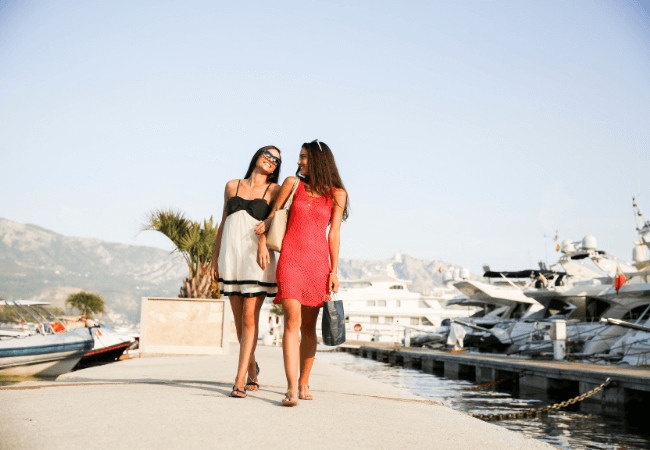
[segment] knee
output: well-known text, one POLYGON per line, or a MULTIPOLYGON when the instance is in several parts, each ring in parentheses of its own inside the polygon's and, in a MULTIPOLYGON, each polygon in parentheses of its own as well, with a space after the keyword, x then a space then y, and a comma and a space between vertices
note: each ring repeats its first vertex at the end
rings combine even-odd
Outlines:
POLYGON ((301 335, 306 336, 310 337, 315 335, 316 333, 316 324, 317 323, 314 322, 310 323, 303 323, 301 326, 301 335))
POLYGON ((301 322, 300 318, 294 317, 289 318, 285 317, 284 328, 285 326, 285 331, 291 333, 297 333, 298 331, 301 327, 301 322))
POLYGON ((243 322, 243 327, 248 329, 255 328, 257 324, 256 325, 255 314, 253 313, 249 314, 244 315, 243 322))

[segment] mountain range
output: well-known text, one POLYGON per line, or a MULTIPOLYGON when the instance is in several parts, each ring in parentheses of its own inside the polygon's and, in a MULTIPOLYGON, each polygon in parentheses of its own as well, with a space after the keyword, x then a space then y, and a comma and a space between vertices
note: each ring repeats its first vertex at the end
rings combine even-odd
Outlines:
MULTIPOLYGON (((106 301, 108 319, 117 325, 139 324, 141 297, 174 297, 178 295, 182 280, 187 276, 187 266, 181 256, 158 248, 113 243, 94 238, 68 237, 32 224, 20 224, 0 217, 0 298, 11 299, 30 299, 48 301, 54 306, 63 308, 66 297, 83 289, 101 294, 106 301)), ((440 268, 453 271, 458 265, 434 260, 423 260, 400 254, 390 260, 380 260, 340 259, 339 266, 340 279, 360 279, 378 275, 392 275, 402 279, 411 280, 411 290, 425 292, 443 284, 440 268)), ((472 274, 471 279, 480 278, 472 274)))

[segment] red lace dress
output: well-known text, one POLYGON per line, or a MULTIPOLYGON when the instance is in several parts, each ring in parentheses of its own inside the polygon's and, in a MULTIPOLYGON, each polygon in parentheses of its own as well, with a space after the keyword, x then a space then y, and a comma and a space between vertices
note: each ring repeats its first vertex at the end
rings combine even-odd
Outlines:
POLYGON ((306 194, 303 181, 301 181, 294 195, 294 199, 291 206, 290 215, 276 271, 278 291, 274 303, 281 303, 281 299, 292 298, 299 300, 302 305, 317 307, 322 306, 324 301, 329 300, 329 291, 328 287, 330 268, 329 246, 327 238, 327 229, 331 216, 333 200, 331 195, 319 197, 311 197, 306 194))

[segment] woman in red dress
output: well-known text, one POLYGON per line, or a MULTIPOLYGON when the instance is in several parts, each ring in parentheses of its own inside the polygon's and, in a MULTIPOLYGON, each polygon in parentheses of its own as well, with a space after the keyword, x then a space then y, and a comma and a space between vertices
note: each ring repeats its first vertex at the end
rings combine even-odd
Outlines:
MULTIPOLYGON (((330 300, 330 292, 338 292, 339 284, 337 270, 339 251, 341 221, 348 217, 347 194, 342 182, 331 150, 325 143, 316 140, 302 145, 298 163, 299 168, 296 174, 301 178, 294 196, 289 219, 276 272, 278 290, 274 303, 282 303, 284 312, 283 354, 288 387, 287 393, 281 404, 285 406, 296 406, 299 399, 312 400, 309 388, 309 377, 315 355, 317 342, 316 324, 322 302, 330 300)), ((296 178, 290 176, 284 182, 276 203, 282 207, 292 191, 296 178)))

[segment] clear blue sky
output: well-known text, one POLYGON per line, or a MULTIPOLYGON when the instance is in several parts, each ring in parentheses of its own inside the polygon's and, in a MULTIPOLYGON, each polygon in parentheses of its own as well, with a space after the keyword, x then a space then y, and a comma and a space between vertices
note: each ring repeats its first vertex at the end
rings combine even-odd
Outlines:
POLYGON ((417 257, 455 262, 479 273, 484 262, 499 270, 522 269, 540 259, 557 260, 553 242, 543 237, 559 231, 562 240, 595 235, 601 248, 629 260, 636 235, 630 199, 640 189, 642 206, 650 213, 650 1, 453 1, 170 2, 0 1, 0 216, 21 223, 33 223, 67 235, 170 248, 163 237, 150 232, 135 236, 146 212, 158 207, 178 207, 195 220, 220 215, 225 182, 243 176, 253 151, 269 143, 280 147, 284 161, 282 178, 293 174, 301 143, 318 138, 332 147, 351 198, 352 214, 342 228, 341 258, 385 259, 399 250, 417 257))

